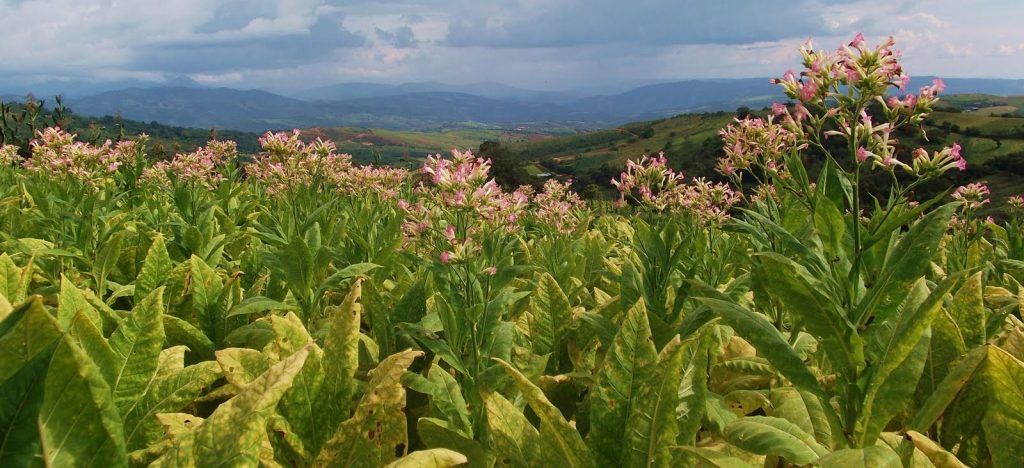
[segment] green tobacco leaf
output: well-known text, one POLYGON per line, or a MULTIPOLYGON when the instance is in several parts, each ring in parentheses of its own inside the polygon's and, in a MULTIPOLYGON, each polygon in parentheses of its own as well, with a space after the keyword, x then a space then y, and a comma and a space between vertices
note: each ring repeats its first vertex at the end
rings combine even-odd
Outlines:
MULTIPOLYGON (((823 400, 829 399, 815 377, 794 350, 781 335, 775 327, 762 316, 736 304, 709 298, 697 298, 724 318, 726 323, 737 331, 739 335, 748 341, 758 350, 758 354, 766 358, 784 376, 800 389, 808 392, 823 400)), ((841 427, 833 410, 826 406, 826 413, 831 427, 841 427)))
POLYGON ((538 431, 528 421, 522 411, 498 393, 492 393, 484 395, 484 403, 486 408, 489 439, 491 449, 505 465, 523 468, 532 466, 536 456, 536 450, 540 443, 538 431))
POLYGON ((629 466, 641 466, 646 467, 657 466, 666 467, 671 466, 672 458, 670 447, 675 444, 678 431, 676 419, 676 408, 679 400, 678 395, 684 365, 683 360, 685 348, 680 338, 677 336, 664 347, 659 356, 658 361, 650 376, 643 383, 636 405, 629 418, 627 426, 629 466))
MULTIPOLYGON (((323 352, 316 344, 311 344, 309 354, 301 371, 295 376, 293 384, 278 404, 278 412, 287 422, 291 430, 299 440, 303 441, 304 448, 311 453, 315 453, 321 442, 317 436, 326 430, 320 428, 318 422, 323 412, 316 405, 316 399, 320 391, 325 375, 322 365, 323 352)), ((290 354, 297 346, 301 347, 311 343, 312 339, 302 324, 301 320, 293 313, 289 312, 285 317, 270 316, 275 342, 267 348, 276 347, 275 353, 282 356, 290 354)), ((327 407, 335 408, 341 405, 331 405, 327 407)))
POLYGON ((752 453, 758 454, 779 456, 794 464, 801 465, 808 464, 828 453, 828 449, 817 442, 813 437, 802 430, 796 425, 783 419, 763 416, 752 416, 738 419, 727 425, 723 434, 726 440, 737 447, 752 453))
POLYGON ((271 311, 296 310, 295 306, 271 299, 261 296, 248 297, 241 302, 232 307, 227 314, 227 317, 231 317, 261 313, 271 311))
POLYGON ((453 427, 457 431, 467 437, 472 437, 473 433, 470 417, 470 412, 460 386, 454 377, 439 366, 435 365, 428 372, 427 379, 432 385, 431 402, 453 427))
POLYGON ((97 329, 102 330, 103 326, 102 318, 99 313, 89 302, 83 293, 62 275, 61 277, 60 292, 58 297, 57 320, 63 327, 67 327, 70 322, 78 313, 82 313, 91 320, 97 329))
POLYGON ((217 363, 228 383, 240 389, 244 388, 268 370, 273 363, 269 359, 265 354, 255 350, 244 348, 229 348, 220 350, 215 353, 217 363))
POLYGON ((530 299, 531 321, 531 341, 533 342, 535 354, 542 355, 554 353, 557 359, 557 347, 561 342, 566 328, 571 320, 571 307, 567 298, 556 280, 549 274, 545 272, 537 275, 536 281, 537 285, 530 299))
POLYGON ((1013 466, 1024 457, 1024 363, 994 345, 985 345, 974 350, 957 363, 936 390, 935 394, 922 406, 909 426, 916 431, 926 431, 941 415, 942 421, 941 441, 943 446, 950 447, 961 443, 961 448, 957 453, 959 458, 969 465, 981 464, 990 457, 992 466, 1013 466))
POLYGON ((51 361, 44 385, 44 395, 38 418, 38 427, 41 434, 44 461, 47 466, 86 466, 109 467, 128 466, 122 421, 111 397, 111 391, 95 364, 69 339, 63 339, 58 346, 51 361))
POLYGON ((327 291, 338 287, 343 282, 348 279, 365 276, 371 271, 382 266, 372 263, 356 263, 348 266, 336 272, 327 278, 320 287, 317 292, 318 295, 322 295, 327 291))
POLYGON ((596 466, 590 452, 574 426, 564 419, 560 411, 548 401, 543 392, 510 364, 500 359, 496 359, 513 379, 520 392, 541 421, 541 431, 539 457, 534 463, 549 466, 584 467, 592 467, 596 466))
POLYGON ((959 204, 951 203, 934 210, 912 226, 890 253, 876 283, 858 304, 856 316, 860 323, 865 323, 868 317, 874 317, 874 323, 885 323, 896 310, 913 283, 923 276, 935 255, 940 240, 948 228, 948 221, 959 204))
POLYGON ((592 427, 588 440, 588 444, 600 465, 621 465, 628 459, 627 442, 623 435, 640 395, 641 387, 651 374, 658 358, 652 339, 644 303, 641 298, 627 313, 597 375, 597 382, 591 393, 590 419, 592 427))
POLYGON ((939 444, 920 433, 912 430, 906 432, 905 439, 910 440, 918 450, 919 450, 938 468, 967 468, 967 466, 939 444))
POLYGON ((217 363, 209 361, 171 371, 164 375, 158 375, 150 382, 142 397, 124 411, 125 436, 129 450, 136 450, 157 442, 163 432, 156 417, 157 413, 167 413, 180 411, 201 395, 221 376, 220 367, 217 363))
POLYGON ((413 452, 385 466, 385 468, 446 468, 459 466, 467 463, 467 458, 463 455, 459 453, 448 449, 439 448, 435 449, 422 450, 413 452))
POLYGON ((158 359, 165 340, 162 317, 163 307, 162 299, 163 289, 159 287, 137 305, 133 310, 121 323, 110 338, 109 342, 115 358, 114 381, 111 386, 115 405, 122 413, 140 397, 156 370, 158 359))
MULTIPOLYGON (((870 445, 881 431, 885 424, 893 415, 881 413, 875 414, 875 402, 882 388, 890 378, 901 381, 890 386, 890 391, 912 385, 916 387, 927 356, 925 351, 922 355, 919 344, 923 336, 928 333, 931 322, 940 311, 943 301, 949 292, 960 279, 960 275, 953 275, 946 279, 932 290, 925 300, 915 307, 909 306, 898 308, 891 317, 891 323, 875 325, 868 330, 868 340, 875 350, 872 354, 876 361, 869 375, 861 415, 861 424, 867 423, 871 429, 859 434, 863 445, 870 445), (918 352, 912 365, 904 366, 904 362, 917 348, 918 352), (896 372, 901 366, 905 367, 901 373, 896 372)), ((919 291, 927 291, 923 278, 918 280, 912 290, 919 291)), ((882 403, 893 404, 892 400, 882 403)))
POLYGON ((420 418, 417 422, 417 432, 424 444, 430 448, 445 448, 453 450, 466 456, 469 467, 487 468, 489 466, 484 448, 480 443, 453 430, 447 422, 433 418, 420 418))
POLYGON ((757 274, 766 279, 770 279, 769 294, 782 301, 787 311, 803 324, 809 332, 821 341, 826 347, 827 353, 833 363, 840 365, 844 372, 852 373, 864 365, 864 345, 854 326, 843 314, 840 308, 823 293, 825 287, 805 268, 791 260, 775 253, 762 253, 757 255, 757 274))
POLYGON ((52 352, 44 351, 37 354, 12 376, 0 385, 0 460, 11 466, 30 466, 40 454, 40 437, 37 425, 37 419, 43 399, 43 386, 52 352))
POLYGON ((836 451, 822 457, 814 463, 816 466, 827 467, 852 467, 875 468, 901 468, 903 465, 898 455, 892 450, 886 446, 872 446, 861 449, 845 449, 836 451))
POLYGON ((26 302, 19 305, 0 323, 1 332, 0 339, 0 382, 4 381, 15 374, 39 353, 45 351, 61 337, 60 327, 57 322, 44 308, 40 297, 36 296, 26 302))
POLYGON ((819 400, 814 396, 791 387, 772 388, 770 395, 771 404, 769 415, 787 420, 795 424, 808 434, 813 434, 816 441, 826 446, 830 445, 833 441, 831 430, 819 400))
POLYGON ((198 257, 194 256, 190 259, 190 269, 192 281, 192 304, 195 311, 198 326, 212 343, 219 343, 223 337, 221 334, 223 326, 223 312, 220 308, 220 300, 224 289, 223 280, 216 271, 198 257))
POLYGON ((969 278, 959 289, 953 297, 948 310, 950 316, 957 327, 967 349, 972 349, 985 343, 986 339, 985 327, 987 320, 984 304, 982 280, 982 272, 977 272, 969 278))
POLYGON ((833 202, 826 198, 819 198, 815 206, 814 215, 814 221, 815 227, 818 231, 824 244, 828 247, 832 255, 837 257, 840 256, 843 250, 843 237, 845 233, 846 223, 842 214, 833 202))
POLYGON ((755 468, 755 466, 741 459, 734 457, 712 450, 704 448, 687 446, 681 446, 677 448, 693 455, 705 466, 716 468, 755 468))
POLYGON ((400 457, 408 447, 406 417, 404 411, 406 403, 406 393, 400 378, 413 361, 424 353, 419 351, 407 350, 387 357, 368 374, 367 390, 359 402, 352 417, 343 423, 322 448, 314 461, 314 466, 382 467, 400 457))
POLYGON ((107 384, 112 387, 116 380, 116 376, 118 359, 109 344, 95 324, 83 311, 72 318, 68 326, 68 332, 66 336, 76 344, 96 366, 107 384))
POLYGON ((321 408, 330 407, 334 410, 319 412, 318 431, 315 446, 319 449, 334 433, 349 414, 356 383, 355 374, 358 368, 358 340, 362 311, 360 302, 362 291, 361 280, 356 280, 340 307, 330 309, 324 343, 322 364, 323 374, 323 382, 315 403, 316 407, 321 408))
POLYGON ((164 315, 162 319, 166 337, 167 345, 171 346, 178 345, 184 345, 196 356, 194 361, 213 360, 215 348, 213 343, 204 333, 188 322, 177 317, 169 315, 164 315))
POLYGON ((25 268, 19 268, 6 252, 0 255, 0 295, 4 296, 11 304, 18 304, 26 300, 29 286, 31 279, 31 272, 33 267, 31 259, 25 268))
POLYGON ((869 445, 874 442, 891 420, 905 411, 911 402, 920 377, 925 367, 931 342, 931 333, 927 331, 903 362, 894 370, 888 379, 883 383, 874 396, 870 410, 863 412, 864 418, 861 422, 864 426, 862 438, 862 445, 869 445))
POLYGON ((258 464, 260 457, 260 446, 266 436, 267 423, 277 403, 292 384, 295 377, 302 368, 309 352, 309 347, 304 347, 293 355, 272 366, 263 374, 243 389, 241 393, 222 404, 194 430, 179 437, 174 449, 157 460, 154 466, 182 466, 184 460, 187 466, 241 466, 258 464))
POLYGON ((135 281, 134 298, 136 304, 140 303, 146 297, 164 283, 174 267, 174 265, 168 254, 163 237, 158 234, 153 240, 148 251, 140 271, 135 281))

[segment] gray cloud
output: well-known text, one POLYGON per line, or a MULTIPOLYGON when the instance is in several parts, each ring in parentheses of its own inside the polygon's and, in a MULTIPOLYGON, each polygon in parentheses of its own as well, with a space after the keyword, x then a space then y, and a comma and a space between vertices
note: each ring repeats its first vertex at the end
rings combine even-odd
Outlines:
POLYGON ((1016 19, 1024 16, 1024 2, 935 0, 247 0, 0 0, 0 20, 5 27, 5 40, 0 42, 0 91, 13 88, 8 84, 71 79, 100 81, 129 80, 157 81, 183 74, 208 84, 288 90, 347 81, 405 82, 430 80, 464 83, 491 81, 536 88, 603 87, 612 83, 707 77, 770 76, 798 65, 796 47, 810 35, 820 47, 833 48, 861 30, 872 40, 895 34, 912 74, 1024 77, 1024 44, 1016 19))

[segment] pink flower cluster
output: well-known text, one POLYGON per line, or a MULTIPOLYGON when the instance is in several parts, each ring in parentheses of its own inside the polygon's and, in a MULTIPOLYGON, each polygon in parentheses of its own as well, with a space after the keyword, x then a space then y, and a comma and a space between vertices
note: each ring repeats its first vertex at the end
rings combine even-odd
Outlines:
POLYGON ((954 199, 963 203, 963 208, 969 211, 973 211, 990 202, 990 191, 987 185, 983 182, 976 182, 963 186, 959 187, 953 192, 952 196, 954 199))
POLYGON ((415 190, 415 201, 401 200, 398 207, 405 212, 405 220, 402 227, 406 242, 418 244, 425 248, 439 250, 442 264, 465 259, 480 250, 478 238, 487 232, 514 232, 521 227, 519 222, 529 202, 529 193, 520 190, 510 193, 505 193, 489 175, 490 162, 467 151, 453 150, 451 160, 437 155, 427 156, 421 171, 428 179, 415 190))
POLYGON ((1008 197, 1007 204, 1011 210, 1018 212, 1024 212, 1024 196, 1018 195, 1008 197))
POLYGON ((895 42, 892 37, 875 47, 868 47, 863 34, 857 34, 851 41, 832 53, 814 49, 810 40, 800 49, 805 70, 798 75, 791 70, 772 82, 780 85, 788 97, 797 101, 792 109, 779 103, 772 106, 774 114, 781 118, 784 126, 802 139, 815 142, 819 131, 825 138, 840 136, 856 149, 852 162, 891 171, 898 167, 920 177, 933 177, 954 167, 963 168, 965 163, 959 155, 959 146, 954 146, 927 158, 915 151, 913 166, 897 160, 895 130, 903 126, 921 124, 932 110, 945 86, 941 79, 935 79, 931 85, 922 87, 917 95, 889 96, 891 90, 905 91, 910 79, 900 64, 901 53, 894 49, 895 42), (880 104, 885 118, 876 120, 867 112, 869 103, 880 104))
POLYGON ((346 178, 351 168, 351 156, 347 154, 335 154, 336 147, 333 142, 319 139, 308 144, 299 139, 300 131, 295 129, 292 133, 278 132, 280 133, 267 132, 260 140, 262 151, 253 163, 246 165, 245 170, 249 178, 262 184, 268 194, 279 194, 295 188, 314 188, 319 191, 328 188, 338 188, 346 178))
POLYGON ((619 179, 612 179, 611 183, 620 191, 619 205, 624 205, 629 197, 641 205, 661 211, 666 209, 671 200, 671 196, 665 196, 677 188, 682 182, 683 176, 667 166, 667 159, 661 151, 658 156, 652 157, 643 154, 638 163, 632 160, 627 161, 626 170, 620 174, 619 179))
POLYGON ((693 214, 699 221, 709 224, 721 223, 727 219, 729 210, 740 201, 741 196, 724 183, 713 183, 703 178, 693 179, 690 184, 685 183, 682 175, 667 167, 667 160, 662 152, 656 157, 643 156, 639 162, 628 161, 627 170, 621 174, 619 179, 611 181, 620 191, 619 206, 624 205, 628 199, 632 199, 641 206, 660 212, 693 214))
POLYGON ((119 167, 126 164, 135 164, 144 159, 144 145, 133 142, 121 142, 114 146, 110 140, 99 146, 75 141, 76 135, 64 131, 57 127, 49 127, 37 133, 37 138, 30 143, 32 157, 24 162, 24 168, 30 172, 45 174, 49 177, 67 177, 76 179, 94 187, 105 185, 113 182, 113 175, 117 173, 119 167))
MULTIPOLYGON (((569 189, 571 183, 563 183, 551 178, 543 185, 541 193, 533 198, 533 214, 540 223, 550 227, 556 232, 567 235, 573 232, 580 220, 581 213, 587 206, 578 194, 569 189)), ((527 191, 521 188, 520 192, 527 191)))
POLYGON ((961 147, 958 143, 954 143, 951 147, 944 148, 929 155, 927 151, 922 148, 914 150, 913 155, 912 168, 914 173, 920 177, 926 178, 935 177, 947 171, 955 168, 961 171, 966 170, 967 164, 966 160, 960 155, 961 147))
POLYGON ((377 167, 369 165, 351 167, 338 182, 338 190, 343 194, 351 196, 364 196, 371 193, 377 194, 383 199, 393 200, 399 197, 401 189, 409 178, 410 172, 404 168, 382 167, 377 167))
POLYGON ((178 154, 170 161, 161 161, 143 171, 141 179, 144 183, 167 187, 171 187, 176 183, 182 183, 199 186, 209 189, 214 188, 226 179, 225 173, 227 166, 238 156, 236 143, 232 141, 210 141, 206 147, 201 147, 192 153, 178 154))
POLYGON ((782 157, 789 152, 797 149, 797 135, 776 122, 770 117, 766 120, 754 118, 737 119, 718 133, 722 137, 725 156, 718 161, 717 170, 724 175, 732 176, 738 171, 746 171, 754 167, 766 173, 780 171, 782 157))

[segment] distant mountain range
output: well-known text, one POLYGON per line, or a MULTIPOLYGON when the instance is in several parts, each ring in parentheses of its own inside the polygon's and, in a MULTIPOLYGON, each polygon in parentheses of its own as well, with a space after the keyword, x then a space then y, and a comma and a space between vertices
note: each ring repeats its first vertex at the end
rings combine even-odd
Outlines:
MULTIPOLYGON (((553 123, 580 128, 596 128, 684 113, 733 110, 741 106, 759 108, 786 98, 766 78, 690 80, 646 85, 618 93, 588 96, 584 93, 535 91, 490 83, 459 85, 426 82, 391 85, 368 83, 348 83, 312 89, 286 96, 265 91, 204 87, 183 77, 160 86, 136 86, 68 97, 64 102, 77 114, 98 116, 118 114, 129 119, 187 127, 235 129, 249 131, 314 127, 360 126, 407 130, 486 124, 508 126, 524 124, 553 123)), ((979 93, 999 95, 1024 95, 1024 80, 955 78, 946 80, 946 93, 979 93)), ((915 77, 911 88, 930 83, 932 77, 915 77)), ((50 95, 37 92, 38 98, 50 95)))

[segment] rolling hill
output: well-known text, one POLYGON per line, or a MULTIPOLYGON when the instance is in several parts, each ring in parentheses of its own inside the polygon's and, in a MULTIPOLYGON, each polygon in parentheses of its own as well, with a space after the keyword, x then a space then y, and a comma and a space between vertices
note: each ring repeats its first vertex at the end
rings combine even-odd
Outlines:
MULTIPOLYGON (((585 130, 610 127, 633 121, 655 119, 686 113, 728 111, 743 107, 757 109, 783 98, 778 88, 768 83, 768 78, 687 80, 641 86, 621 93, 576 97, 581 92, 551 93, 527 90, 496 84, 447 85, 440 83, 411 83, 399 85, 348 83, 301 92, 298 99, 264 91, 188 86, 138 87, 110 91, 68 100, 67 104, 79 114, 99 116, 118 114, 129 119, 160 122, 172 125, 205 128, 215 127, 251 131, 299 128, 352 126, 421 131, 458 126, 473 128, 481 124, 511 128, 526 124, 570 127, 585 130)), ((1015 91, 1024 95, 1024 80, 950 79, 947 83, 948 92, 1003 94, 1015 91)), ((989 99, 991 112, 1017 111, 1021 106, 996 106, 999 100, 989 99)), ((930 82, 930 77, 914 78, 911 87, 930 82)))

